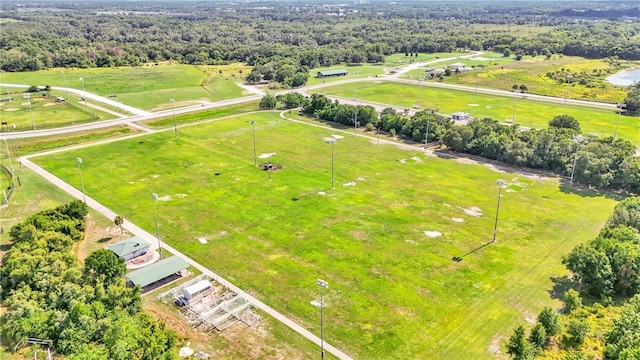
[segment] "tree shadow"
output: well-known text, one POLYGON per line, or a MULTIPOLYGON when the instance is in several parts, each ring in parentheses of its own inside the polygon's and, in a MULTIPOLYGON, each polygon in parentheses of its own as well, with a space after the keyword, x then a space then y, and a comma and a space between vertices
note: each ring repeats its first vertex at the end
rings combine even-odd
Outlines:
POLYGON ((620 191, 616 191, 608 189, 595 189, 590 187, 586 187, 581 185, 576 184, 569 186, 570 180, 563 179, 560 186, 558 191, 559 191, 565 194, 570 194, 577 195, 583 197, 604 197, 608 199, 612 199, 618 201, 624 200, 624 199, 634 195, 620 191))
POLYGON ((553 287, 548 291, 551 298, 556 299, 562 300, 564 296, 564 293, 570 289, 577 289, 580 287, 578 283, 572 279, 571 279, 566 275, 559 277, 552 277, 549 279, 553 282, 553 287))
POLYGON ((113 237, 109 236, 110 237, 105 237, 100 239, 96 242, 101 243, 107 242, 113 239, 113 237))

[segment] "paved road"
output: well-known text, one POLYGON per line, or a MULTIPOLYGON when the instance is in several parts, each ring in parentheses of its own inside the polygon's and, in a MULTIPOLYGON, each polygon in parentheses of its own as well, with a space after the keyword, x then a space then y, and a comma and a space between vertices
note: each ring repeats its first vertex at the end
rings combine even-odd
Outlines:
MULTIPOLYGON (((134 235, 142 237, 150 244, 152 249, 157 250, 160 243, 163 248, 168 250, 176 256, 181 257, 192 266, 238 294, 244 296, 252 305, 268 314, 289 327, 311 341, 320 346, 321 339, 298 324, 294 322, 274 309, 234 285, 209 269, 201 265, 164 242, 159 242, 156 237, 134 224, 125 219, 122 226, 134 235)), ((82 200, 83 196, 82 192, 73 187, 54 175, 48 172, 32 162, 30 158, 60 151, 63 150, 55 150, 45 153, 28 156, 21 158, 22 164, 36 173, 65 191, 77 199, 82 200)), ((89 196, 86 196, 87 205, 109 219, 114 219, 117 214, 89 196)), ((346 354, 325 341, 324 346, 326 352, 330 353, 340 359, 351 360, 352 358, 346 354)), ((151 192, 148 199, 151 203, 151 192)))
MULTIPOLYGON (((448 61, 453 58, 444 58, 428 62, 412 63, 395 73, 381 76, 376 78, 353 78, 308 86, 296 89, 277 92, 284 93, 291 91, 300 92, 307 95, 316 90, 326 87, 356 82, 381 81, 393 81, 415 85, 435 87, 503 96, 539 101, 611 109, 617 109, 616 104, 553 97, 533 94, 522 94, 509 91, 427 81, 422 81, 397 78, 401 75, 416 68, 439 62, 448 61)), ((70 126, 62 128, 33 130, 11 133, 2 133, 2 137, 9 139, 16 138, 25 138, 55 135, 79 131, 98 129, 141 121, 161 118, 171 116, 174 110, 167 110, 151 113, 125 105, 104 97, 86 92, 87 98, 94 99, 122 109, 136 115, 113 120, 70 126)), ((259 100, 264 92, 257 88, 246 85, 241 86, 256 95, 175 109, 175 114, 191 113, 209 109, 259 100)), ((81 95, 85 94, 83 91, 71 88, 53 87, 54 90, 71 92, 81 95)), ((379 109, 379 106, 389 107, 389 104, 379 104, 357 100, 357 104, 368 103, 379 109)), ((458 57, 463 58, 481 56, 482 52, 475 52, 471 54, 458 57)), ((18 86, 27 88, 28 85, 0 84, 0 86, 18 86)), ((410 115, 416 111, 410 108, 410 115)), ((399 107, 394 107, 401 111, 405 109, 399 107)), ((344 101, 344 98, 332 97, 344 101)))

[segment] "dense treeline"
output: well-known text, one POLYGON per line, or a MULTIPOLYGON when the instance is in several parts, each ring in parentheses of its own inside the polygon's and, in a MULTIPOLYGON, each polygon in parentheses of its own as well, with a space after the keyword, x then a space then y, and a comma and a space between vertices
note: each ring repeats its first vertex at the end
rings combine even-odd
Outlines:
MULTIPOLYGON (((254 3, 142 2, 128 3, 104 2, 23 4, 4 0, 0 5, 2 18, 12 20, 1 22, 0 59, 2 70, 9 71, 35 70, 53 67, 104 67, 140 64, 168 60, 191 64, 212 64, 234 61, 246 62, 250 65, 262 65, 285 58, 293 59, 293 66, 317 67, 341 63, 381 62, 385 55, 406 51, 426 53, 459 49, 509 51, 513 53, 534 55, 555 53, 598 58, 617 56, 622 59, 640 59, 640 24, 623 20, 575 21, 573 14, 562 15, 569 5, 561 3, 461 3, 401 2, 391 5, 379 2, 346 6, 335 4, 267 3, 258 7, 254 3)), ((607 3, 621 14, 636 10, 635 6, 607 3)), ((598 8, 598 4, 572 4, 571 9, 586 10, 598 8)))
MULTIPOLYGON (((432 110, 422 110, 409 117, 391 108, 384 109, 379 115, 372 106, 341 104, 337 101, 333 102, 323 94, 313 94, 308 100, 298 96, 294 106, 302 106, 302 110, 305 114, 349 126, 364 126, 369 130, 378 130, 400 138, 417 142, 439 142, 447 146, 450 150, 467 153, 511 164, 537 169, 548 170, 570 176, 571 181, 596 188, 612 188, 640 194, 640 159, 637 155, 635 146, 628 141, 611 137, 600 138, 596 136, 581 134, 579 122, 571 116, 561 115, 551 120, 547 129, 531 129, 523 132, 517 125, 503 125, 492 119, 475 119, 466 125, 454 125, 451 119, 437 114, 432 110)), ((271 108, 272 100, 266 96, 261 103, 263 108, 271 108)))
POLYGON ((333 102, 324 95, 320 94, 313 94, 303 106, 303 112, 308 115, 314 116, 324 120, 335 122, 349 126, 364 126, 368 130, 379 130, 404 139, 423 143, 428 138, 429 143, 439 141, 443 133, 452 126, 452 122, 449 118, 436 114, 431 110, 425 110, 417 112, 410 118, 391 108, 386 108, 379 115, 373 106, 341 104, 337 101, 333 102), (429 134, 427 138, 427 129, 429 134))
POLYGON ((630 90, 627 96, 624 101, 624 105, 627 111, 634 114, 640 113, 640 82, 637 82, 630 90))
POLYGON ((563 261, 571 272, 577 288, 585 294, 599 300, 591 306, 583 306, 581 293, 573 289, 566 290, 563 297, 565 305, 563 315, 559 315, 547 306, 538 317, 538 321, 527 338, 524 326, 518 326, 508 341, 507 348, 509 354, 515 359, 532 359, 541 354, 564 352, 567 359, 588 359, 603 358, 607 360, 632 360, 640 358, 640 197, 630 197, 619 203, 598 237, 573 249, 571 253, 564 257, 563 261), (609 313, 605 307, 611 305, 613 296, 619 298, 633 297, 624 303, 619 313, 610 323, 605 316, 609 313))
POLYGON ((539 169, 549 170, 571 176, 574 182, 599 188, 606 187, 628 191, 634 193, 640 193, 640 158, 635 156, 636 148, 631 142, 611 137, 601 138, 591 135, 581 135, 578 130, 566 124, 576 124, 575 120, 567 116, 561 116, 551 121, 551 125, 561 123, 560 127, 552 126, 546 129, 538 130, 521 131, 518 126, 503 125, 492 119, 473 120, 468 125, 451 127, 442 137, 442 143, 452 150, 467 153, 516 165, 539 169))
POLYGON ((124 283, 125 264, 109 250, 99 250, 86 257, 84 269, 78 265, 78 259, 70 252, 73 244, 84 237, 85 220, 88 210, 86 205, 78 200, 54 209, 38 213, 12 228, 10 234, 14 244, 4 256, 0 276, 2 306, 8 310, 2 317, 2 343, 7 344, 16 344, 30 337, 52 341, 55 350, 71 359, 121 360, 138 359, 175 359, 173 348, 177 340, 176 335, 141 310, 141 300, 138 288, 127 288, 124 283))

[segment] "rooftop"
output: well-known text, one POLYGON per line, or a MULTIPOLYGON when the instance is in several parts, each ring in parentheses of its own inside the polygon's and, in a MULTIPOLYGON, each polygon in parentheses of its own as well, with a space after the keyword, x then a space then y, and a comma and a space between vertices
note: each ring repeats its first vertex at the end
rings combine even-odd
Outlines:
POLYGON ((127 274, 126 276, 132 283, 141 287, 144 287, 189 267, 188 263, 180 257, 173 256, 127 274))
POLYGON ((131 253, 137 250, 142 249, 151 245, 146 241, 140 237, 135 236, 125 240, 108 246, 108 249, 114 252, 118 257, 122 257, 127 254, 131 253))

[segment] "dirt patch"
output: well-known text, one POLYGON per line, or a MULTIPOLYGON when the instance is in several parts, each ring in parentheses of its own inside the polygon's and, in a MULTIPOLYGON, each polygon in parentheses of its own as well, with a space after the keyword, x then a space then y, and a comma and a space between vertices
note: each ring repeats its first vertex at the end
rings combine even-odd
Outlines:
POLYGON ((181 199, 186 197, 189 195, 185 194, 175 194, 174 196, 177 198, 181 199))
POLYGON ((364 231, 360 230, 349 231, 349 235, 353 236, 354 239, 361 241, 363 241, 368 239, 368 233, 364 231))
POLYGON ((452 217, 451 219, 452 221, 461 223, 465 221, 463 220, 465 219, 461 218, 452 217))
POLYGON ((8 109, 4 109, 4 111, 9 112, 19 111, 21 109, 17 108, 6 108, 8 109))
POLYGON ((30 103, 29 102, 25 102, 20 104, 22 106, 29 106, 30 103))
POLYGON ((48 104, 43 104, 42 107, 47 107, 54 106, 57 104, 53 103, 46 103, 48 104))
POLYGON ((335 139, 342 139, 345 137, 341 135, 332 134, 331 137, 335 139))
POLYGON ((463 211, 468 215, 477 217, 482 216, 482 211, 480 208, 473 206, 474 207, 466 208, 462 208, 463 211))
POLYGON ((492 354, 496 355, 500 355, 501 353, 500 348, 500 344, 503 340, 501 336, 500 336, 493 338, 488 348, 488 349, 492 354))
POLYGON ((159 197, 158 196, 157 200, 162 201, 169 201, 171 200, 171 196, 170 195, 167 195, 159 197))
POLYGON ((276 154, 277 153, 264 153, 260 155, 259 154, 258 158, 263 159, 268 158, 276 154))
POLYGON ((424 231, 424 234, 429 237, 433 238, 438 237, 442 235, 442 233, 438 231, 424 231))
POLYGON ((196 239, 202 244, 206 244, 208 242, 206 238, 204 237, 200 237, 196 239))
POLYGON ((420 163, 422 162, 422 159, 421 158, 417 156, 414 156, 410 159, 413 159, 415 162, 420 163))
POLYGON ((350 182, 342 184, 344 185, 342 186, 354 186, 357 184, 353 181, 350 182))

